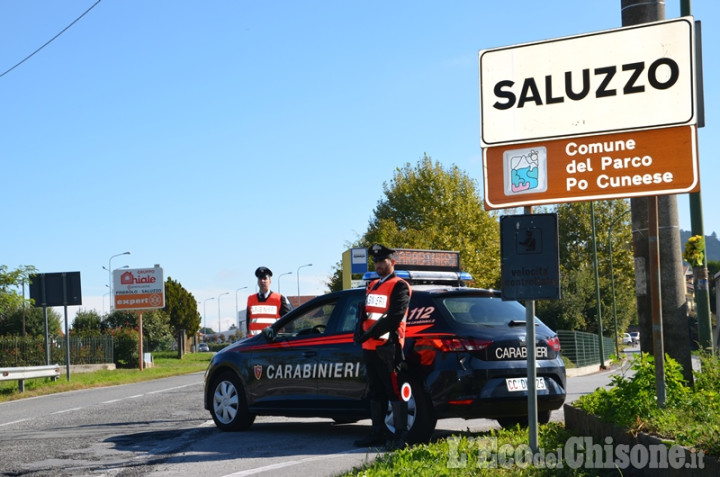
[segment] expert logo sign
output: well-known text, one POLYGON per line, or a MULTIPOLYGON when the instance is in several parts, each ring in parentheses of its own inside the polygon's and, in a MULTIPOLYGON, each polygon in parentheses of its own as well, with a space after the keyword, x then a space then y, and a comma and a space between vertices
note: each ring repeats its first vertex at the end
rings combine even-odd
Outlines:
POLYGON ((154 268, 119 270, 113 271, 113 303, 115 309, 124 310, 139 310, 163 308, 165 304, 165 297, 163 269, 157 264, 154 268))

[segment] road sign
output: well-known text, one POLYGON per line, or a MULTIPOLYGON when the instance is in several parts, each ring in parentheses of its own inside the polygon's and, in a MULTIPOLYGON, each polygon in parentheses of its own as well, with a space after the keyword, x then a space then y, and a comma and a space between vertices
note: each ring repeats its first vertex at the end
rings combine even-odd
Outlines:
POLYGON ((599 200, 694 192, 699 190, 699 173, 697 151, 697 138, 695 125, 557 140, 551 140, 489 148, 484 149, 485 209, 520 207, 574 201, 599 200))
POLYGON ((480 80, 481 140, 483 147, 587 135, 696 124, 694 53, 694 21, 691 16, 675 19, 545 41, 485 50, 479 52, 480 80))
POLYGON ((113 271, 113 292, 114 308, 118 310, 142 310, 163 308, 165 304, 165 296, 163 270, 158 264, 154 268, 136 269, 117 269, 113 271))
POLYGON ((557 214, 527 214, 501 217, 501 284, 503 300, 560 299, 560 290, 558 236, 557 214))

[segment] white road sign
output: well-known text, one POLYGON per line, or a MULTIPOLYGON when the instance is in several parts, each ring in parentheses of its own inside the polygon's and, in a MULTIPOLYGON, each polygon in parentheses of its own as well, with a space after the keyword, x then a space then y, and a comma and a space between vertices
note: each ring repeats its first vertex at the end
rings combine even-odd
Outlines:
POLYGON ((479 51, 480 81, 481 143, 486 147, 548 139, 696 124, 694 53, 694 21, 691 16, 676 19, 532 43, 479 51))

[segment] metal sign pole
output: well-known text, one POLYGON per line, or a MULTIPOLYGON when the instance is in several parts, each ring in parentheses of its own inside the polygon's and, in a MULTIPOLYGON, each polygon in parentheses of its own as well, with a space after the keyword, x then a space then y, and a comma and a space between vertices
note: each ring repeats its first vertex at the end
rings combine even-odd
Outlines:
MULTIPOLYGON (((527 376, 528 398, 528 417, 529 447, 535 455, 538 451, 538 424, 537 401, 536 376, 536 349, 535 326, 534 318, 535 312, 535 300, 528 300, 525 302, 526 312, 526 337, 527 359, 527 376)), ((524 208, 525 214, 532 214, 532 207, 528 206, 524 208)))

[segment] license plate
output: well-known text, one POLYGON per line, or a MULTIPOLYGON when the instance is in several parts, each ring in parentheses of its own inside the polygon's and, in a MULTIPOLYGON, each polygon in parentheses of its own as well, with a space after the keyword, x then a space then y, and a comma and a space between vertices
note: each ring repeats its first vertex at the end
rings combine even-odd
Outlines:
MULTIPOLYGON (((527 378, 506 378, 506 382, 507 390, 511 392, 522 391, 527 391, 527 378)), ((545 381, 543 377, 536 377, 536 390, 545 390, 546 388, 545 381)))

